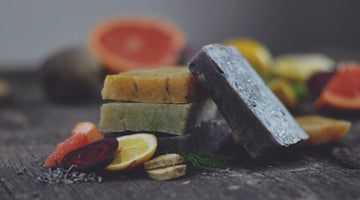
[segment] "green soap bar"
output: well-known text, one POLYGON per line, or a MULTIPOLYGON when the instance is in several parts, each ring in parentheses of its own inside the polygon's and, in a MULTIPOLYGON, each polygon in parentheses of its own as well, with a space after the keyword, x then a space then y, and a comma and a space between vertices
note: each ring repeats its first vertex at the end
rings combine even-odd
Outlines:
POLYGON ((117 132, 130 131, 151 131, 162 132, 177 135, 182 135, 191 131, 196 125, 216 118, 217 114, 217 108, 213 101, 209 99, 202 100, 204 101, 185 104, 167 104, 145 103, 124 102, 114 103, 109 103, 102 105, 101 109, 100 122, 99 126, 101 131, 117 132))

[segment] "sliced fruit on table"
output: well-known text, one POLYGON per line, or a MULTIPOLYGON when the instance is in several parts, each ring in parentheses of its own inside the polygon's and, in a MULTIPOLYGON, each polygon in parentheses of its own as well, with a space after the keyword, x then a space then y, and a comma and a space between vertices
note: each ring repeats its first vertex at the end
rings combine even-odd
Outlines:
POLYGON ((152 68, 163 66, 173 66, 179 61, 181 54, 185 46, 185 37, 182 31, 169 23, 158 20, 145 18, 121 18, 123 19, 118 19, 106 21, 95 27, 90 36, 89 47, 96 59, 101 63, 110 71, 115 73, 137 69, 152 68))
POLYGON ((293 89, 292 85, 288 81, 280 79, 275 79, 268 83, 269 88, 272 90, 272 91, 287 108, 295 108, 297 105, 297 97, 294 90, 293 89))
POLYGON ((51 167, 56 165, 55 160, 56 159, 59 165, 60 163, 61 165, 61 161, 65 155, 72 151, 95 141, 103 139, 103 137, 98 129, 93 123, 89 122, 81 122, 77 124, 72 132, 71 136, 61 143, 59 143, 53 153, 51 153, 45 161, 44 165, 47 167, 51 167))
POLYGON ((343 120, 332 119, 330 118, 313 115, 303 116, 295 118, 298 123, 303 130, 309 135, 309 139, 304 142, 305 145, 317 145, 324 144, 335 141, 339 140, 347 134, 350 128, 351 124, 350 122, 343 120))
POLYGON ((88 170, 101 169, 103 168, 112 162, 114 158, 117 154, 118 146, 118 141, 114 138, 105 138, 89 144, 72 151, 65 155, 61 162, 61 166, 67 169, 72 167, 77 169, 84 170, 88 170))
POLYGON ((154 135, 146 133, 139 133, 135 134, 117 137, 118 142, 119 144, 118 149, 118 153, 113 162, 108 165, 105 169, 112 171, 117 171, 127 169, 131 169, 140 165, 149 160, 154 154, 156 150, 157 146, 157 139, 154 135))
POLYGON ((148 170, 146 171, 149 177, 156 180, 162 180, 160 181, 168 180, 180 177, 180 176, 184 176, 186 173, 186 165, 174 165, 176 166, 172 166, 164 168, 154 169, 148 170))
POLYGON ((222 44, 227 45, 231 45, 237 48, 245 58, 256 71, 263 76, 269 76, 271 73, 271 68, 273 60, 272 56, 270 52, 266 46, 260 42, 254 39, 246 38, 236 38, 227 40, 222 44))
POLYGON ((316 99, 315 104, 315 108, 321 108, 328 107, 337 109, 342 110, 360 110, 360 63, 344 63, 339 66, 339 70, 334 74, 328 82, 318 98, 316 99))
POLYGON ((310 78, 314 73, 324 71, 332 71, 335 66, 335 61, 328 57, 321 54, 317 54, 288 54, 277 57, 274 62, 273 69, 274 74, 279 77, 291 80, 296 81, 304 82, 310 78))
POLYGON ((71 135, 72 136, 79 134, 84 134, 88 138, 89 142, 90 143, 103 139, 103 137, 96 125, 90 122, 79 122, 75 127, 72 132, 71 135))
POLYGON ((147 170, 159 168, 164 168, 169 166, 173 166, 177 164, 184 163, 185 161, 185 160, 181 155, 174 153, 169 154, 161 155, 157 157, 145 162, 144 164, 144 168, 147 170))

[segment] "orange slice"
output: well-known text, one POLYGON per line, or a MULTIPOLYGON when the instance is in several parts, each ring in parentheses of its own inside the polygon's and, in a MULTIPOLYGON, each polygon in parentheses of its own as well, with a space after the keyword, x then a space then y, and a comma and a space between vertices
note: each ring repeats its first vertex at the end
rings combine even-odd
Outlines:
POLYGON ((224 42, 224 45, 231 45, 237 48, 246 59, 257 72, 262 75, 267 77, 270 76, 273 59, 271 54, 269 50, 265 45, 258 41, 254 39, 248 38, 233 38, 235 39, 230 39, 224 42))
POLYGON ((119 152, 113 162, 104 169, 112 171, 117 171, 127 169, 131 169, 142 164, 147 161, 152 157, 156 150, 157 146, 157 140, 155 136, 151 134, 145 133, 140 133, 118 137, 117 139, 119 143, 119 147, 118 148, 119 152))
POLYGON ((339 109, 348 110, 360 110, 360 63, 343 63, 338 72, 335 73, 326 85, 322 92, 315 102, 315 106, 318 108, 325 107, 331 107, 339 109))
POLYGON ((107 21, 95 27, 90 36, 89 46, 91 51, 99 62, 103 64, 105 68, 115 73, 137 69, 142 69, 159 67, 164 66, 171 66, 176 64, 185 45, 185 38, 183 32, 167 23, 152 19, 142 18, 124 18, 107 21))

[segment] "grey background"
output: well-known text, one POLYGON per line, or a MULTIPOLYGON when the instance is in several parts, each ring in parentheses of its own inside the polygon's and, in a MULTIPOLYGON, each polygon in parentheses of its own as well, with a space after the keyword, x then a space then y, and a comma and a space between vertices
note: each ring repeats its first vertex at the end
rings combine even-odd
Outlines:
POLYGON ((72 45, 82 45, 86 44, 87 37, 91 29, 99 22, 103 20, 120 16, 135 15, 147 15, 167 18, 180 26, 187 35, 189 45, 196 49, 207 43, 220 42, 228 38, 243 36, 256 38, 266 44, 274 55, 291 52, 321 52, 336 55, 341 59, 350 59, 360 55, 360 0, 315 0, 311 1, 267 0, 172 0, 115 0, 111 1, 93 0, 63 0, 59 1, 47 0, 5 0, 0 2, 0 69, 36 68, 48 55, 59 49, 72 45))

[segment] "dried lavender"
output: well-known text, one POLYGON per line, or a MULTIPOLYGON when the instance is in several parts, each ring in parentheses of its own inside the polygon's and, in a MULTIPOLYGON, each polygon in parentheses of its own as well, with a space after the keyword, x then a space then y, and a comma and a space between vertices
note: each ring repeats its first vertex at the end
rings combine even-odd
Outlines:
POLYGON ((49 168, 49 171, 37 177, 37 180, 41 182, 42 183, 47 183, 51 184, 58 183, 72 184, 76 183, 93 182, 102 182, 103 178, 100 176, 98 176, 94 173, 87 173, 74 170, 71 170, 75 167, 73 166, 68 169, 64 169, 63 167, 58 167, 54 169, 49 168))

